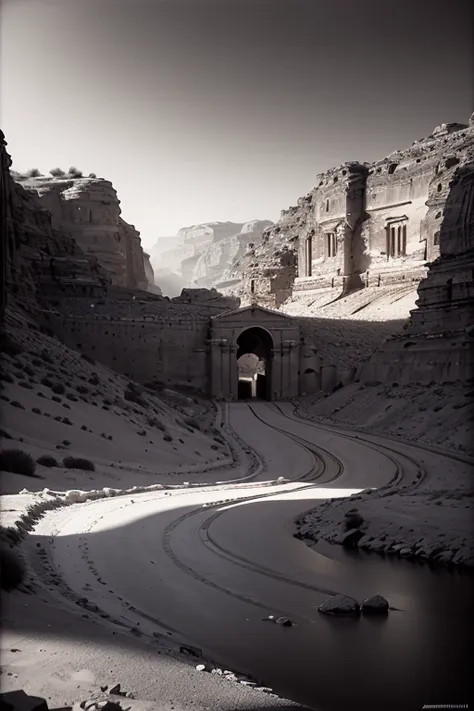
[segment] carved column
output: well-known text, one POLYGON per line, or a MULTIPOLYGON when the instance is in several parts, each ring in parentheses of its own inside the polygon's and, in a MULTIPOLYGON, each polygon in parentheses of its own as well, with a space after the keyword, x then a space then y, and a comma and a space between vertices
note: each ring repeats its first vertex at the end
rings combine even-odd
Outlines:
POLYGON ((272 355, 271 374, 271 398, 272 400, 281 398, 282 382, 282 367, 281 348, 276 348, 271 351, 272 355))
POLYGON ((230 372, 230 400, 238 400, 238 370, 237 357, 238 345, 231 345, 229 348, 230 372))
POLYGON ((222 360, 221 359, 222 367, 222 395, 226 400, 230 400, 230 380, 231 376, 230 359, 230 349, 231 347, 228 343, 226 339, 223 339, 221 344, 222 360))
POLYGON ((299 348, 296 341, 288 341, 289 351, 289 392, 287 397, 297 397, 299 393, 299 377, 298 373, 299 369, 299 348))
POLYGON ((211 393, 212 397, 217 399, 223 397, 222 388, 222 362, 221 339, 210 339, 209 343, 211 351, 211 393))
POLYGON ((281 358, 282 366, 281 370, 282 374, 281 385, 281 392, 280 397, 284 399, 290 397, 291 387, 290 385, 291 381, 290 347, 290 341, 284 341, 282 345, 281 354, 281 358))

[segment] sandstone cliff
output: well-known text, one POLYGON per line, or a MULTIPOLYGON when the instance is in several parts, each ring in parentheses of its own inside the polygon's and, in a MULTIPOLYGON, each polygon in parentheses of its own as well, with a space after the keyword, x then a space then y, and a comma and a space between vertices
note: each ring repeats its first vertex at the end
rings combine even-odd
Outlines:
POLYGON ((38 196, 41 206, 51 213, 53 227, 71 235, 85 253, 94 255, 109 275, 113 285, 142 290, 147 290, 148 282, 145 273, 145 262, 139 232, 120 217, 120 203, 113 185, 108 181, 94 177, 72 177, 68 176, 52 177, 40 176, 21 180, 22 186, 28 191, 38 196))
POLYGON ((4 134, 0 130, 0 161, 2 237, 4 280, 3 303, 5 307, 7 295, 10 303, 31 314, 37 314, 41 297, 50 297, 55 294, 76 293, 101 295, 111 280, 93 255, 85 255, 69 233, 57 228, 49 211, 43 207, 37 195, 14 181, 10 174, 11 159, 7 152, 4 134))
POLYGON ((210 287, 229 281, 241 278, 240 261, 250 249, 261 241, 263 231, 273 223, 263 220, 254 220, 246 223, 214 222, 183 228, 178 232, 171 247, 168 239, 158 241, 153 250, 151 257, 154 269, 168 282, 174 281, 178 287, 186 286, 210 287))

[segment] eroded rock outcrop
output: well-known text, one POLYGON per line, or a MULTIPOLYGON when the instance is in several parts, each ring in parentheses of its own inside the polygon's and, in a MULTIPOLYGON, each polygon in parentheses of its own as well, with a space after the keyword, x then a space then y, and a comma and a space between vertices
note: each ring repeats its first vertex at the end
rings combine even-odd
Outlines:
POLYGON ((7 294, 10 302, 15 303, 32 312, 38 313, 38 302, 43 297, 49 297, 55 294, 71 294, 75 293, 100 295, 105 292, 110 280, 106 272, 92 255, 85 255, 68 233, 56 228, 49 211, 44 208, 36 194, 14 181, 10 174, 11 159, 7 152, 4 134, 0 130, 0 161, 2 233, 2 244, 5 251, 4 260, 4 306, 7 294))
POLYGON ((242 277, 242 268, 245 264, 245 260, 241 262, 248 251, 261 241, 263 231, 273 223, 266 220, 253 220, 246 223, 214 222, 183 228, 178 232, 171 247, 168 239, 158 241, 152 251, 151 257, 154 270, 166 279, 166 269, 171 279, 183 286, 203 287, 207 288, 231 281, 240 281, 242 277))
POLYGON ((51 213, 53 226, 71 236, 85 253, 94 256, 107 272, 113 285, 135 289, 146 290, 148 285, 145 273, 144 255, 138 230, 120 217, 120 202, 111 182, 94 177, 40 177, 22 180, 22 187, 38 196, 41 206, 51 213))

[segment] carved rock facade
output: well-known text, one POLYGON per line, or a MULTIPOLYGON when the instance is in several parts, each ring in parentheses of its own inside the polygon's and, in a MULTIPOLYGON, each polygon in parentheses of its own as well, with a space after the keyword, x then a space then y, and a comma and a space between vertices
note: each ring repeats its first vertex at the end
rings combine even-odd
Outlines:
POLYGON ((472 381, 474 377, 474 161, 457 169, 449 185, 449 192, 445 205, 439 240, 440 254, 430 265, 427 275, 419 284, 417 308, 411 312, 411 317, 402 334, 387 340, 368 363, 362 368, 361 379, 403 383, 416 382, 433 382, 472 381))
POLYGON ((247 302, 255 301, 270 308, 278 307, 290 296, 302 291, 331 287, 335 289, 334 297, 364 286, 418 281, 426 274, 426 265, 439 255, 440 226, 451 180, 456 169, 474 158, 474 125, 471 117, 469 124, 444 124, 436 128, 430 136, 414 143, 409 149, 395 152, 382 160, 371 163, 350 162, 319 175, 316 187, 294 206, 282 212, 278 223, 264 231, 261 243, 247 256, 240 285, 232 288, 247 302))

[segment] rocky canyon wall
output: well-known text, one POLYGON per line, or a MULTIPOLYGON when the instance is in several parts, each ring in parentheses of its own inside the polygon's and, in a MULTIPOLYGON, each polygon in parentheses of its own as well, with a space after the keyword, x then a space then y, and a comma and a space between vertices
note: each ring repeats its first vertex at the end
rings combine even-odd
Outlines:
POLYGON ((113 185, 108 181, 93 177, 48 177, 40 176, 21 180, 24 189, 38 196, 40 205, 51 213, 53 227, 71 236, 85 253, 94 256, 107 272, 113 285, 142 290, 148 290, 148 282, 145 272, 145 260, 138 231, 120 217, 120 203, 113 185))
POLYGON ((4 134, 0 130, 0 163, 3 266, 3 305, 12 304, 26 313, 37 316, 41 311, 40 300, 54 296, 74 293, 99 296, 106 292, 110 279, 107 273, 93 255, 86 255, 67 231, 63 231, 54 221, 49 211, 44 208, 36 194, 14 181, 10 173, 11 162, 4 134))
MULTIPOLYGON (((183 228, 176 235, 170 248, 169 240, 159 240, 153 249, 151 255, 152 264, 157 276, 157 281, 176 291, 184 286, 209 288, 237 280, 241 280, 240 262, 248 251, 261 241, 263 232, 272 223, 267 220, 254 220, 246 223, 215 222, 183 228)), ((168 293, 164 287, 164 293, 168 293)))

